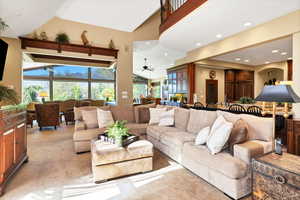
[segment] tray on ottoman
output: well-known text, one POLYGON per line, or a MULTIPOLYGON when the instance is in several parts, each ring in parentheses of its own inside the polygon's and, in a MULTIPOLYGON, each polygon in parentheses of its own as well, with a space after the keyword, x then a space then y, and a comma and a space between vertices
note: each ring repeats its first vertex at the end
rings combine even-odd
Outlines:
POLYGON ((111 179, 124 176, 138 173, 143 172, 151 171, 153 167, 152 159, 153 157, 153 144, 146 140, 141 140, 134 142, 129 145, 125 147, 120 147, 115 144, 99 140, 92 140, 91 145, 92 165, 92 169, 95 182, 100 182, 111 179))

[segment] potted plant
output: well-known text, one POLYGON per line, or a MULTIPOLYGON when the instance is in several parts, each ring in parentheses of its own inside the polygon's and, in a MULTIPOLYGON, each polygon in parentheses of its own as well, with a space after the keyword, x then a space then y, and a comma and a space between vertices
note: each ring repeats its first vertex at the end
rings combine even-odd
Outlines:
POLYGON ((1 17, 0 20, 0 33, 4 31, 9 27, 1 17))
POLYGON ((65 33, 58 33, 56 36, 55 41, 59 43, 65 43, 66 44, 70 43, 69 36, 65 33))
POLYGON ((17 94, 16 91, 8 87, 1 85, 0 86, 0 107, 4 106, 5 105, 15 105, 19 103, 19 99, 17 94))
POLYGON ((116 144, 121 147, 122 145, 123 147, 123 139, 129 136, 130 136, 128 129, 125 125, 126 125, 126 121, 116 121, 115 123, 108 128, 107 133, 108 137, 114 139, 116 144))

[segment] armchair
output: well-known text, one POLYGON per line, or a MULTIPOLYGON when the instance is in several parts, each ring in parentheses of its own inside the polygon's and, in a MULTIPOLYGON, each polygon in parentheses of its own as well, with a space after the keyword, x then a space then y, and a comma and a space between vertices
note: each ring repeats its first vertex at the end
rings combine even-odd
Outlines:
POLYGON ((59 116, 59 104, 52 104, 48 103, 50 104, 37 104, 35 105, 36 111, 36 117, 38 125, 40 128, 41 131, 43 127, 54 126, 55 130, 58 125, 59 125, 60 121, 59 116))

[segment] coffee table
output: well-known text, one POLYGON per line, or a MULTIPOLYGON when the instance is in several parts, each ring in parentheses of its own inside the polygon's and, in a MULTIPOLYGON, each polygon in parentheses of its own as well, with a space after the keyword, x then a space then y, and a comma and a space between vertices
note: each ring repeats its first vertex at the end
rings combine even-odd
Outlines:
POLYGON ((136 141, 125 147, 119 147, 118 145, 103 141, 94 139, 91 142, 92 171, 93 173, 95 183, 99 183, 115 178, 129 175, 151 171, 153 168, 153 144, 146 140, 140 140, 136 141))

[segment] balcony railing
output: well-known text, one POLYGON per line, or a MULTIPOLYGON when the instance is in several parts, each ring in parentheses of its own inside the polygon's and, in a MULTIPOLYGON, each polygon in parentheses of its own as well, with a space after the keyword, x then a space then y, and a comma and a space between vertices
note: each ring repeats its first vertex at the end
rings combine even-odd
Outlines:
POLYGON ((161 6, 161 18, 160 33, 164 32, 167 29, 176 23, 184 17, 200 6, 208 0, 160 0, 161 6))

